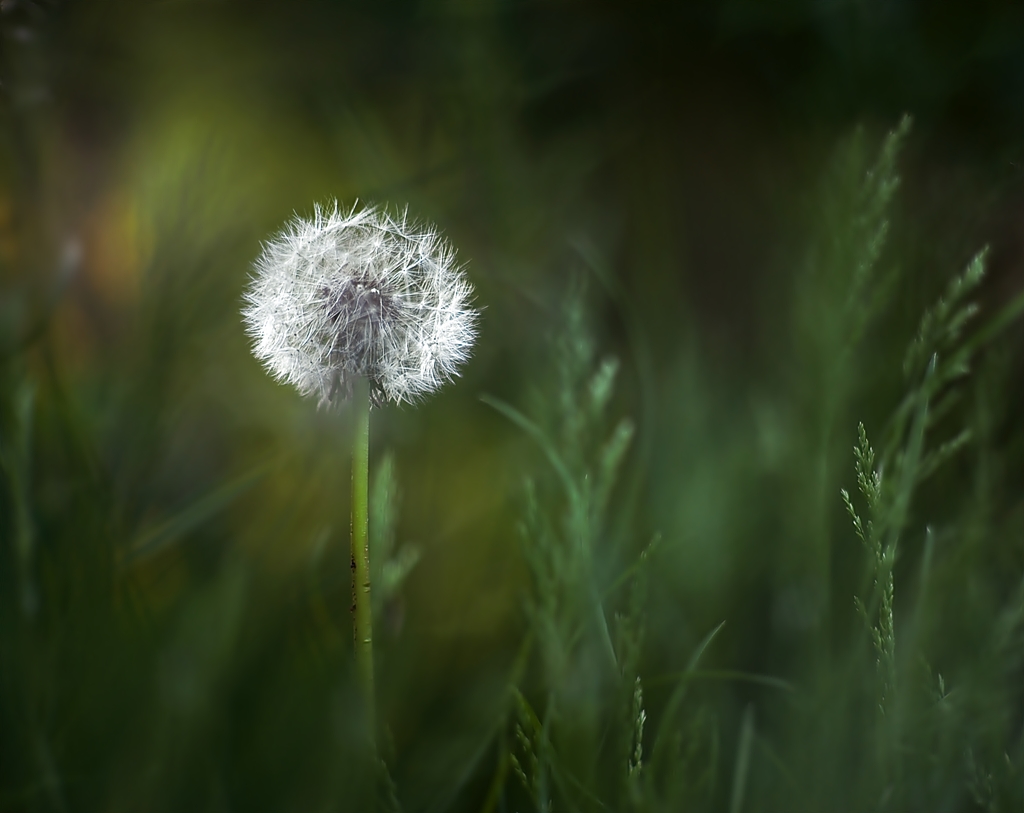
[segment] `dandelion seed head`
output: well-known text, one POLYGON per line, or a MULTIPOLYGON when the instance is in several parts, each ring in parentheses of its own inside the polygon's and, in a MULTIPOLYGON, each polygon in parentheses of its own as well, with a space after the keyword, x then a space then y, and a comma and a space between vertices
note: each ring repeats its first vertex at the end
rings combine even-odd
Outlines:
POLYGON ((264 245, 245 297, 243 316, 255 355, 276 379, 294 385, 302 395, 316 395, 322 405, 349 397, 356 379, 366 378, 375 406, 389 400, 399 404, 416 402, 458 375, 461 365, 468 360, 476 335, 477 311, 472 307, 473 289, 456 261, 455 249, 435 228, 409 221, 405 213, 393 215, 378 206, 344 212, 335 202, 330 208, 316 207, 312 218, 297 217, 264 245))

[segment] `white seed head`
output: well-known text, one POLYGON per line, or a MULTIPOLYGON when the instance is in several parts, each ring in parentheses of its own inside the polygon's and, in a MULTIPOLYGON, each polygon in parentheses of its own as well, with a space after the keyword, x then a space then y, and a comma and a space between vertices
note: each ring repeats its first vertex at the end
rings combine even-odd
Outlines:
POLYGON ((456 261, 454 248, 434 228, 410 222, 404 212, 393 216, 377 206, 344 212, 335 203, 329 208, 316 207, 312 218, 297 217, 264 245, 245 296, 244 321, 254 344, 253 353, 276 379, 294 385, 302 395, 316 395, 322 405, 350 396, 355 380, 367 379, 373 404, 416 402, 459 374, 459 367, 467 360, 476 336, 477 311, 471 307, 473 289, 456 261))

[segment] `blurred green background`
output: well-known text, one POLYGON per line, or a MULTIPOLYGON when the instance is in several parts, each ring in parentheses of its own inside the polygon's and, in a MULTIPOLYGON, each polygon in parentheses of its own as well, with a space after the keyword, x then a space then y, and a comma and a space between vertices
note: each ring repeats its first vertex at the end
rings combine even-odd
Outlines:
MULTIPOLYGON (((406 810, 484 810, 506 724, 508 686, 528 625, 523 602, 531 583, 518 532, 525 476, 548 477, 544 454, 517 426, 479 399, 489 394, 535 417, 559 395, 554 350, 579 289, 597 356, 621 362, 612 412, 637 426, 596 557, 599 582, 611 584, 655 532, 663 537, 650 578, 642 668, 653 716, 698 643, 723 620, 706 663, 832 691, 842 681, 820 662, 860 640, 852 596, 864 588, 864 558, 838 494, 855 488, 852 449, 859 420, 877 437, 905 391, 900 364, 923 311, 986 243, 989 272, 978 296, 984 320, 1013 298, 1024 280, 1024 12, 1021 3, 830 0, 683 2, 264 2, 3 0, 0 4, 0 431, 4 464, 0 503, 0 810, 361 810, 357 700, 348 675, 348 411, 325 412, 269 379, 249 353, 238 310, 260 241, 318 201, 390 203, 437 224, 458 248, 483 312, 478 347, 462 378, 419 407, 374 411, 371 466, 392 453, 400 496, 394 538, 419 550, 418 564, 378 617, 378 689, 397 794, 406 810), (850 361, 838 313, 845 293, 812 269, 842 255, 841 236, 852 217, 830 190, 845 188, 843 154, 863 173, 905 113, 914 123, 902 152, 883 265, 894 270, 891 295, 850 361)), ((986 347, 954 413, 979 439, 922 488, 896 564, 897 583, 916 596, 927 527, 937 533, 926 616, 906 654, 908 674, 926 659, 932 672, 984 689, 992 706, 963 710, 1000 744, 1021 737, 1020 630, 1007 632, 1018 661, 984 643, 1014 600, 1024 566, 1022 331, 1015 323, 986 347)), ((723 773, 730 776, 744 708, 754 708, 765 742, 803 741, 783 761, 807 792, 802 807, 776 807, 793 792, 755 751, 749 809, 861 809, 859 802, 823 807, 857 784, 842 723, 810 737, 800 727, 816 706, 755 682, 709 681, 703 700, 720 723, 723 773)), ((949 810, 985 809, 958 774, 958 791, 934 790, 949 810)), ((730 809, 727 780, 709 795, 708 809, 730 809)), ((526 804, 501 793, 493 809, 528 809, 526 804)))

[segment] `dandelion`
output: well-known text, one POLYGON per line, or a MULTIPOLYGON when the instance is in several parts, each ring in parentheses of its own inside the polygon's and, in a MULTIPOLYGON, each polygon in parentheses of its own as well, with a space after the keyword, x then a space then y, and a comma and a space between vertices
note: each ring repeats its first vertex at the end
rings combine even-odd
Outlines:
POLYGON ((317 207, 312 219, 297 218, 265 244, 245 297, 244 322, 254 343, 253 352, 275 378, 293 385, 304 395, 316 395, 323 406, 351 398, 356 412, 352 460, 352 532, 351 541, 352 603, 356 663, 366 702, 368 730, 372 744, 374 731, 374 681, 367 508, 370 405, 415 403, 458 375, 460 366, 467 360, 476 336, 477 311, 471 307, 472 288, 455 260, 455 250, 434 228, 409 222, 405 213, 394 216, 376 207, 343 212, 336 202, 328 209, 317 207))
POLYGON ((316 395, 322 405, 350 398, 360 378, 368 383, 372 404, 416 402, 458 375, 459 368, 467 360, 476 335, 477 312, 471 307, 472 288, 456 262, 454 248, 434 228, 409 222, 404 213, 394 217, 378 207, 343 213, 336 203, 328 210, 317 207, 311 219, 297 217, 265 245, 246 296, 245 321, 254 343, 253 352, 276 379, 294 385, 302 395, 316 395))

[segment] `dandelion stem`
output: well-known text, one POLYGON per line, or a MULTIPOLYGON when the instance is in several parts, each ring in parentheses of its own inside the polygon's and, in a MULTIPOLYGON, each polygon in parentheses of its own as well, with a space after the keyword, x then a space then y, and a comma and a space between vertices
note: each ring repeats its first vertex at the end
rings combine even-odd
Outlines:
POLYGON ((352 518, 351 541, 352 603, 354 625, 354 646, 357 672, 366 705, 368 729, 372 740, 375 730, 375 704, 372 632, 372 617, 368 533, 369 412, 370 404, 368 381, 360 378, 355 387, 353 402, 355 413, 355 427, 352 456, 352 518))

